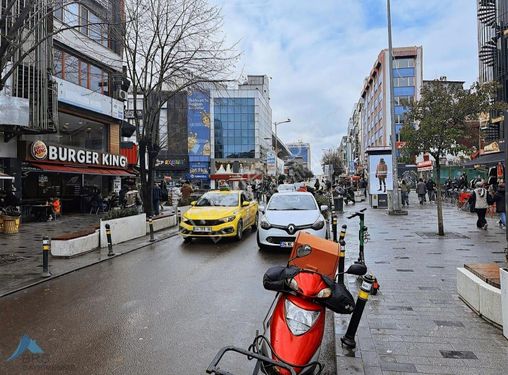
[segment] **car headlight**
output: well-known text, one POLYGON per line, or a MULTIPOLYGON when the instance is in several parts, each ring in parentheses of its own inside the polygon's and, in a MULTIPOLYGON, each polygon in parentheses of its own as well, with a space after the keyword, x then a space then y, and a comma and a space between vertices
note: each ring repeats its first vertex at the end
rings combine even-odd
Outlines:
POLYGON ((229 216, 225 218, 219 219, 219 221, 226 223, 234 221, 236 217, 235 215, 231 215, 233 216, 229 216))
POLYGON ((285 300, 286 322, 289 328, 294 335, 301 335, 307 332, 314 325, 318 318, 320 313, 319 311, 312 311, 303 309, 297 306, 287 299, 285 300))
POLYGON ((323 228, 325 224, 325 222, 324 220, 320 218, 313 224, 311 228, 315 230, 319 230, 323 228))
POLYGON ((324 288, 314 297, 319 298, 329 298, 331 296, 332 292, 330 288, 324 288))
POLYGON ((260 225, 262 229, 269 229, 271 228, 271 224, 269 223, 265 217, 263 217, 260 222, 260 225))

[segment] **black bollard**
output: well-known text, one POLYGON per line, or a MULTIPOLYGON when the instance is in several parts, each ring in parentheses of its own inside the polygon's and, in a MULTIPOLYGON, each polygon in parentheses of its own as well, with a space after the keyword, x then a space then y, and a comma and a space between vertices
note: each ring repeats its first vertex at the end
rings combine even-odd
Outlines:
POLYGON ((332 214, 332 226, 333 240, 334 242, 338 242, 338 241, 337 234, 338 236, 337 230, 338 232, 337 223, 337 216, 334 211, 332 214))
POLYGON ((42 248, 43 252, 43 266, 42 277, 46 278, 51 276, 51 274, 49 271, 49 262, 50 242, 48 236, 44 236, 43 239, 43 244, 42 248))
POLYGON ((153 220, 152 217, 149 217, 149 226, 150 236, 150 240, 148 241, 153 242, 155 241, 154 236, 153 224, 153 220))
POLYGON ((345 245, 346 247, 345 237, 346 233, 347 225, 343 225, 341 229, 340 235, 339 237, 340 251, 339 255, 338 276, 338 282, 344 285, 344 279, 345 257, 345 245))
POLYGON ((374 283, 375 279, 373 275, 370 274, 363 276, 363 281, 359 291, 357 300, 356 305, 354 310, 346 333, 341 339, 342 344, 352 349, 356 347, 355 337, 363 312, 365 306, 372 288, 372 284, 374 283))
POLYGON ((113 252, 113 248, 111 234, 111 229, 109 224, 106 224, 105 226, 107 239, 108 245, 108 256, 113 256, 116 254, 113 252))

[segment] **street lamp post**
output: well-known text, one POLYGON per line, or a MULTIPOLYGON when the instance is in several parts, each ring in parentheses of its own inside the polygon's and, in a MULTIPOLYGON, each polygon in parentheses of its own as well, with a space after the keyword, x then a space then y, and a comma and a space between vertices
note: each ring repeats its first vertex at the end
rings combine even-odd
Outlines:
POLYGON ((391 142, 393 187, 392 194, 392 206, 389 212, 391 214, 396 214, 403 213, 400 206, 398 190, 398 168, 397 161, 396 132, 395 119, 394 96, 393 67, 393 54, 392 41, 391 18, 390 0, 387 0, 388 33, 389 71, 390 102, 391 124, 391 142))
POLYGON ((288 123, 292 121, 289 118, 286 120, 278 122, 274 122, 275 128, 275 136, 276 140, 275 147, 275 155, 276 157, 275 162, 275 166, 276 170, 275 173, 276 181, 278 178, 278 142, 277 129, 278 125, 284 123, 288 123))

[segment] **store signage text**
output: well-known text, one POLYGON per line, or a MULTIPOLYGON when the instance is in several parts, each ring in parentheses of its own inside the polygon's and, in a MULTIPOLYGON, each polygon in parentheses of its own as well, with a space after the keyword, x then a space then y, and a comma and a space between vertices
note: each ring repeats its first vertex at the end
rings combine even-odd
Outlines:
POLYGON ((107 153, 101 153, 94 151, 70 148, 64 146, 46 145, 41 141, 34 141, 31 146, 31 153, 35 160, 45 160, 55 161, 94 165, 127 168, 127 157, 120 155, 115 155, 107 153))

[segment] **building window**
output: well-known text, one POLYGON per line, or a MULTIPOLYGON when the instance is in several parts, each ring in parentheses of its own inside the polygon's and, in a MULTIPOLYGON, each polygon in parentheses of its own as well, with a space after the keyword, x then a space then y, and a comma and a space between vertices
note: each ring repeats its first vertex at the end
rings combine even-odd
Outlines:
POLYGON ((396 58, 394 61, 394 68, 402 68, 415 67, 415 59, 413 58, 396 58))
POLYGON ((105 47, 109 47, 109 33, 107 21, 96 14, 82 4, 74 3, 63 5, 63 0, 57 0, 54 9, 54 17, 69 26, 78 26, 80 27, 75 29, 78 30, 83 34, 105 47))
POLYGON ((214 119, 215 129, 215 158, 255 158, 255 132, 254 128, 255 118, 255 102, 254 98, 215 98, 214 103, 215 115, 214 119))
POLYGON ((415 84, 415 77, 397 77, 399 78, 394 78, 394 87, 399 87, 414 86, 415 84))
POLYGON ((104 95, 109 95, 109 73, 106 71, 75 56, 55 48, 54 51, 54 75, 58 77, 104 95))

